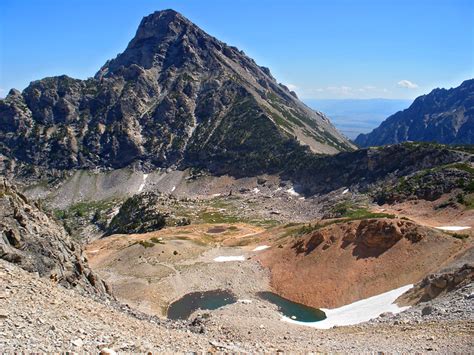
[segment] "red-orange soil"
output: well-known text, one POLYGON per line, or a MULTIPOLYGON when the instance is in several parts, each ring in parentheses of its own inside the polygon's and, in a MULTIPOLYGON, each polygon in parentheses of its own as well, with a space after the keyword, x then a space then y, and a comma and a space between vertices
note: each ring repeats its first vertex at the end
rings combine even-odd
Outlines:
POLYGON ((460 240, 441 232, 405 220, 395 219, 372 219, 368 220, 345 222, 331 225, 300 237, 291 236, 281 239, 270 249, 258 254, 260 262, 271 270, 271 285, 277 293, 289 299, 316 307, 334 308, 406 285, 416 283, 429 273, 435 271, 457 254, 469 247, 472 243, 460 240))

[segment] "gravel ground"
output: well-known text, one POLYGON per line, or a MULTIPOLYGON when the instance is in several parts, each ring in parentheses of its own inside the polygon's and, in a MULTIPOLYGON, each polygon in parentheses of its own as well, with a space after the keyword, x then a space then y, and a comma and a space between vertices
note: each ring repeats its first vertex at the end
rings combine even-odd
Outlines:
POLYGON ((387 315, 372 321, 375 324, 417 324, 425 322, 452 321, 459 321, 463 320, 467 321, 474 322, 474 284, 470 283, 445 295, 436 298, 430 301, 421 303, 411 308, 406 311, 396 315, 387 315))
POLYGON ((454 310, 469 307, 469 312, 440 313, 436 311, 425 317, 419 315, 418 307, 401 315, 400 319, 387 317, 379 321, 357 326, 336 328, 325 331, 280 322, 278 314, 273 306, 256 299, 250 304, 236 303, 211 313, 209 318, 197 317, 192 324, 186 322, 174 323, 123 311, 114 302, 103 303, 87 298, 27 272, 0 259, 0 281, 3 287, 0 293, 0 349, 5 353, 24 351, 29 352, 96 352, 106 347, 121 352, 167 352, 241 351, 245 352, 266 351, 305 352, 309 351, 324 352, 409 352, 472 352, 474 329, 472 314, 472 288, 459 290, 452 301, 438 299, 439 305, 445 305, 448 309, 463 300, 454 310))

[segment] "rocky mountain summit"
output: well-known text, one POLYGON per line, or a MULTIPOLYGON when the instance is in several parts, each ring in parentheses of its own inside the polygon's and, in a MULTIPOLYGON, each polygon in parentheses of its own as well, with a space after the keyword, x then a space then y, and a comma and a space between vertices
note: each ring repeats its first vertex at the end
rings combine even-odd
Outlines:
POLYGON ((355 141, 361 147, 386 145, 408 141, 423 141, 436 142, 444 144, 474 144, 474 78, 463 82, 459 87, 450 89, 434 89, 431 93, 418 97, 408 109, 396 113, 388 118, 377 128, 367 134, 360 134, 355 141))
POLYGON ((243 175, 278 171, 292 151, 309 151, 332 154, 355 147, 335 129, 327 117, 308 108, 288 89, 273 78, 268 68, 259 66, 241 51, 213 38, 173 9, 153 13, 142 20, 136 34, 123 53, 106 63, 92 79, 80 80, 65 76, 51 77, 33 82, 22 92, 12 89, 4 100, 0 100, 0 154, 33 165, 56 169, 93 168, 99 167, 118 168, 136 163, 152 167, 202 167, 217 173, 243 175))
POLYGON ((74 288, 90 294, 105 295, 109 292, 107 286, 89 267, 85 256, 82 251, 82 247, 71 239, 64 229, 40 209, 39 206, 33 205, 12 185, 4 179, 0 179, 0 258, 18 265, 30 272, 35 272, 42 276, 47 277, 61 285, 68 288, 74 288))

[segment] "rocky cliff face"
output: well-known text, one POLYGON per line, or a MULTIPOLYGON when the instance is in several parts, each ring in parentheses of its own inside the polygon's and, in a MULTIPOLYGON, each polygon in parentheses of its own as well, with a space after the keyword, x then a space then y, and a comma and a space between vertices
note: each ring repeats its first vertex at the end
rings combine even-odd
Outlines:
POLYGON ((474 169, 469 163, 455 163, 436 167, 432 169, 424 169, 395 181, 390 184, 382 184, 376 188, 372 193, 376 202, 381 205, 387 203, 393 203, 416 199, 421 199, 430 201, 434 201, 438 199, 444 194, 457 189, 459 193, 457 199, 457 203, 467 204, 468 202, 463 199, 464 194, 470 194, 474 192, 474 169))
POLYGON ((68 288, 74 288, 97 295, 105 295, 109 292, 106 284, 90 269, 80 246, 72 240, 62 227, 50 218, 36 206, 30 204, 26 198, 4 179, 0 179, 0 258, 18 265, 30 272, 36 272, 41 276, 47 277, 68 288))
POLYGON ((375 146, 398 143, 406 141, 428 141, 446 144, 474 144, 474 79, 463 81, 459 87, 450 89, 436 89, 427 95, 419 96, 408 109, 396 113, 388 118, 377 128, 368 134, 360 134, 355 141, 360 147, 375 146))
POLYGON ((384 184, 389 186, 401 177, 413 174, 417 172, 458 162, 465 162, 468 170, 473 158, 471 152, 452 149, 446 146, 424 143, 405 143, 384 147, 361 149, 354 152, 341 153, 334 156, 326 156, 316 157, 308 155, 294 156, 288 166, 287 172, 302 193, 309 195, 329 192, 344 187, 366 191, 371 185, 384 184))
POLYGON ((33 82, 22 92, 11 90, 7 97, 0 101, 0 154, 38 166, 60 169, 106 167, 117 168, 138 162, 152 167, 199 166, 215 172, 243 175, 279 170, 291 151, 310 151, 330 154, 353 149, 353 145, 337 131, 323 114, 311 110, 298 100, 295 94, 276 82, 267 68, 259 66, 242 52, 212 37, 175 11, 167 10, 153 13, 143 19, 134 37, 124 52, 106 63, 92 79, 79 80, 64 76, 46 78, 33 82))

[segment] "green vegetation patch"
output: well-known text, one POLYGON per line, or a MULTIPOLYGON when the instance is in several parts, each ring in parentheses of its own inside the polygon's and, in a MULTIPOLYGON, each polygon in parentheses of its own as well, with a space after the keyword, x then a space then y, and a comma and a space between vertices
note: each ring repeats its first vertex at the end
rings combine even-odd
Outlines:
POLYGON ((356 206, 353 202, 349 201, 345 201, 335 205, 331 208, 331 212, 339 218, 353 219, 356 220, 360 219, 377 218, 395 218, 395 215, 383 213, 377 213, 369 211, 368 208, 356 206))
POLYGON ((469 238, 469 235, 468 234, 454 233, 449 233, 451 236, 457 239, 464 240, 469 238))
POLYGON ((376 218, 387 218, 391 219, 396 218, 396 216, 392 214, 372 212, 366 209, 361 208, 361 209, 354 210, 350 211, 346 214, 343 216, 351 220, 369 219, 376 218))
POLYGON ((345 212, 343 218, 317 222, 318 223, 312 224, 304 225, 298 228, 293 228, 287 231, 283 236, 287 236, 291 235, 296 237, 300 237, 306 235, 315 231, 334 224, 342 223, 359 220, 372 219, 384 218, 393 219, 397 217, 393 214, 381 213, 376 213, 372 212, 367 209, 363 208, 359 208, 355 209, 351 209, 345 212))
POLYGON ((205 223, 213 224, 218 223, 236 223, 240 221, 241 220, 237 216, 229 215, 223 213, 219 211, 205 211, 200 214, 200 219, 205 223))
POLYGON ((143 240, 144 241, 140 241, 136 244, 138 244, 144 247, 145 248, 150 248, 155 246, 155 243, 149 241, 143 240))
POLYGON ((472 175, 474 175, 474 167, 466 163, 454 163, 456 164, 452 164, 445 166, 448 168, 453 168, 467 172, 471 174, 472 175))
POLYGON ((258 219, 253 219, 246 222, 252 225, 258 226, 263 228, 268 229, 278 226, 281 222, 277 220, 269 219, 262 219, 264 220, 258 219))
POLYGON ((465 152, 469 153, 474 154, 474 145, 469 145, 465 144, 467 145, 461 145, 447 146, 447 148, 451 149, 465 152))
POLYGON ((113 200, 85 201, 74 204, 65 209, 56 209, 52 211, 54 218, 62 223, 67 232, 75 238, 79 237, 80 232, 87 224, 91 223, 97 226, 101 230, 105 230, 108 223, 108 216, 111 212, 112 208, 121 201, 114 199, 113 200))
POLYGON ((457 202, 465 206, 466 206, 467 209, 474 209, 474 194, 467 194, 461 193, 456 196, 456 198, 457 202))
POLYGON ((153 237, 151 239, 150 237, 150 241, 156 244, 165 244, 165 243, 161 238, 153 237))
POLYGON ((115 205, 118 201, 110 200, 104 200, 100 201, 90 201, 80 202, 71 206, 66 209, 57 209, 53 211, 54 215, 57 219, 65 219, 71 217, 92 217, 97 211, 102 212, 109 209, 115 205))

